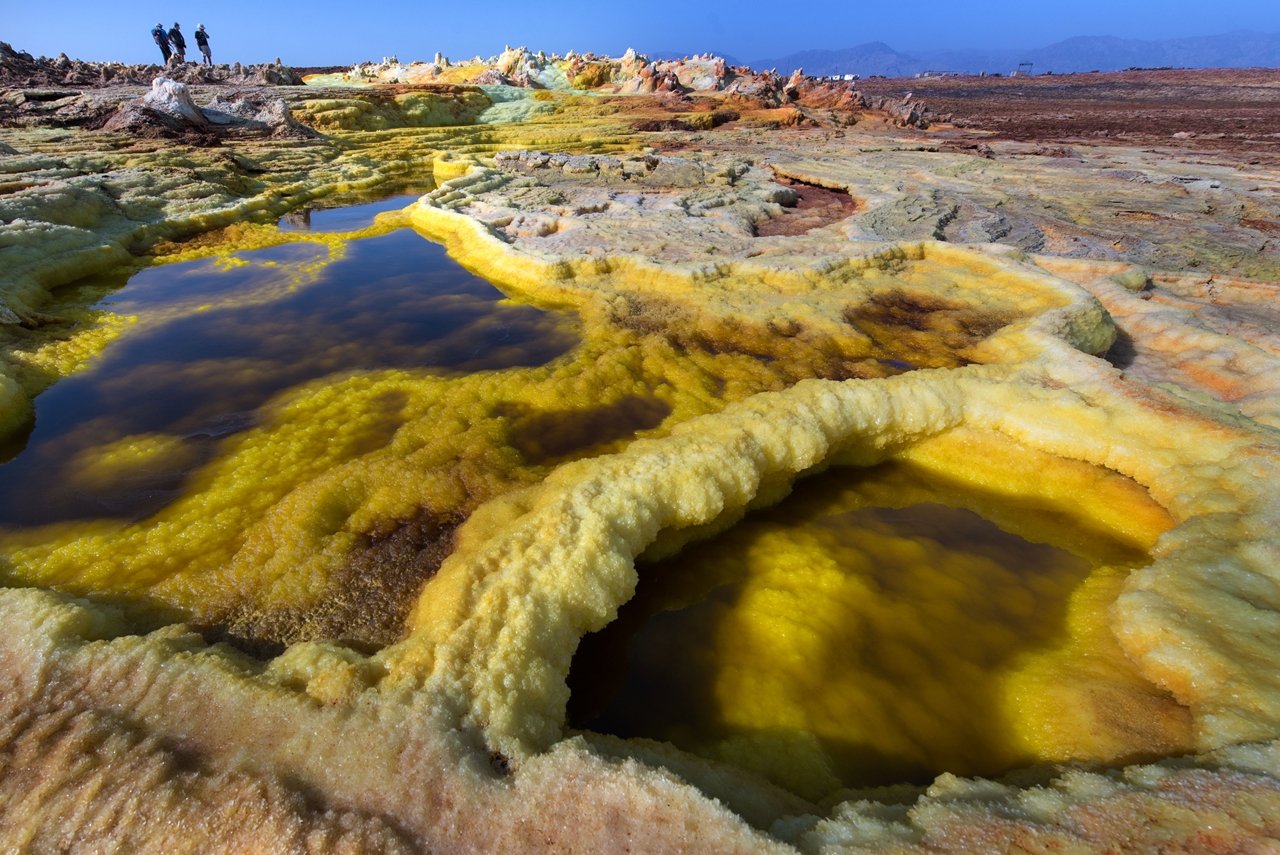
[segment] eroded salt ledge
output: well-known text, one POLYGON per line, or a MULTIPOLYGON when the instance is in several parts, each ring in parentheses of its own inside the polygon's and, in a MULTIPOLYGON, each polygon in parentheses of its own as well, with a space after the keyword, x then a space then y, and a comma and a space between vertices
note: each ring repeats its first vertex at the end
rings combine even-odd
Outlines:
MULTIPOLYGON (((854 109, 854 129, 762 132, 724 127, 698 140, 701 152, 626 152, 663 138, 632 130, 672 108, 643 98, 608 104, 567 94, 523 124, 342 131, 304 145, 249 141, 224 154, 79 132, 3 131, 13 191, 3 196, 6 307, 31 329, 8 335, 5 427, 20 430, 31 394, 88 361, 132 320, 88 315, 69 336, 39 312, 48 288, 129 258, 127 250, 288 209, 319 195, 433 170, 441 186, 408 210, 408 222, 515 297, 580 315, 585 339, 575 352, 538 370, 447 378, 412 372, 365 372, 292 390, 201 474, 201 487, 155 517, 128 525, 75 525, 4 534, 4 722, 0 774, 9 844, 382 850, 685 849, 728 851, 1224 847, 1265 843, 1280 813, 1277 542, 1276 250, 1220 213, 1203 213, 1196 191, 1259 205, 1250 188, 1273 174, 1197 165, 1215 187, 1189 190, 1177 155, 1085 147, 1075 164, 995 141, 995 160, 926 149, 934 139, 854 109), (1101 762, 1114 771, 1043 767, 996 783, 942 776, 926 791, 828 792, 812 801, 664 745, 565 732, 565 676, 579 636, 608 622, 636 585, 635 560, 733 525, 748 508, 780 499, 798 477, 831 465, 862 466, 893 457, 914 460, 976 485, 1021 494, 1055 483, 1082 515, 1152 546, 1153 561, 1081 615, 1060 648, 1009 676, 1010 743, 1042 762, 1101 762), (309 618, 344 591, 343 568, 368 540, 427 510, 440 519, 467 518, 417 602, 353 604, 408 610, 404 639, 371 654, 319 639, 309 618), (513 413, 591 412, 637 396, 657 397, 667 413, 632 440, 547 459, 512 449, 513 413), (756 237, 755 223, 786 216, 794 195, 774 174, 847 191, 859 201, 854 216, 795 235, 756 237), (1146 488, 1169 520, 1143 522, 1121 499, 1070 479, 1082 461, 1124 474, 1146 488), (1134 204, 1188 212, 1178 229, 1094 219, 1121 192, 1134 204), (208 641, 177 621, 293 645, 265 662, 208 641), (382 425, 389 395, 401 402, 393 438, 371 447, 382 425), (1048 455, 1041 469, 1018 472, 1019 447, 1048 455), (1192 755, 1126 767, 1133 756, 1192 755), (921 370, 888 377, 907 357, 921 370)), ((296 239, 251 223, 166 251, 166 258, 200 257, 296 239)), ((338 253, 348 236, 310 236, 338 253)))

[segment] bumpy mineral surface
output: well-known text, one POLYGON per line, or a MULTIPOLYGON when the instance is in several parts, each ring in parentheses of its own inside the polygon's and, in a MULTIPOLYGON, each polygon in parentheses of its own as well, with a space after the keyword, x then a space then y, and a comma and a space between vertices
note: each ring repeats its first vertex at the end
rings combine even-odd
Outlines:
MULTIPOLYGON (((1280 499, 1280 244, 1280 176, 1273 162, 1175 137, 1134 145, 1070 139, 1052 147, 935 122, 906 93, 868 98, 847 87, 728 68, 716 58, 546 57, 517 48, 487 62, 370 65, 296 86, 218 88, 215 81, 0 93, 0 428, 12 466, 21 464, 42 394, 92 371, 129 343, 207 326, 231 338, 389 238, 431 241, 507 294, 499 321, 455 297, 432 309, 469 324, 417 361, 367 364, 360 340, 317 341, 309 375, 251 361, 183 364, 179 382, 198 391, 273 380, 269 398, 218 422, 128 430, 98 419, 74 426, 59 465, 26 465, 24 477, 90 496, 161 473, 181 486, 133 513, 74 514, 1 528, 0 839, 11 849, 381 851, 1264 851, 1280 833, 1280 499), (332 232, 289 227, 299 209, 417 186, 409 206, 332 232), (441 356, 498 324, 539 342, 484 355, 441 356), (132 272, 170 299, 102 302, 132 272)), ((145 366, 97 394, 126 401, 151 380, 145 366)))

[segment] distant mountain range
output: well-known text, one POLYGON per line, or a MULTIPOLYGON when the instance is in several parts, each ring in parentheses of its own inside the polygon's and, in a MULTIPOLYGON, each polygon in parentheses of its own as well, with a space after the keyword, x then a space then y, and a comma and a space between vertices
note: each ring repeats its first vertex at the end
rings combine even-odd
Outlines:
POLYGON ((747 64, 754 69, 761 70, 775 68, 785 74, 802 67, 808 74, 821 76, 851 73, 867 76, 874 74, 888 76, 912 76, 927 66, 921 59, 898 52, 883 42, 869 42, 858 46, 841 50, 811 50, 795 53, 777 59, 753 61, 747 64))
POLYGON ((1024 50, 937 50, 904 54, 881 42, 871 42, 841 50, 810 50, 747 63, 757 70, 775 68, 784 74, 801 67, 810 75, 857 74, 863 76, 912 76, 926 71, 1007 74, 1025 62, 1031 62, 1035 74, 1122 70, 1131 67, 1176 67, 1203 68, 1280 67, 1280 35, 1242 31, 1211 36, 1158 40, 1127 39, 1107 36, 1079 36, 1039 48, 1024 50))

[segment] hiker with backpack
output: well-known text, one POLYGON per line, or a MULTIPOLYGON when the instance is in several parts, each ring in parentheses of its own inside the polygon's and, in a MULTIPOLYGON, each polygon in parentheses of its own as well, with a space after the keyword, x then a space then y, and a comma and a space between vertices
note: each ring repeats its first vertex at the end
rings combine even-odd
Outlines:
POLYGON ((168 41, 167 35, 161 23, 157 23, 151 32, 153 39, 161 51, 163 58, 163 64, 167 65, 170 59, 171 53, 168 41))
POLYGON ((168 33, 168 39, 173 48, 177 63, 185 63, 185 40, 180 30, 180 26, 176 21, 172 28, 168 33))

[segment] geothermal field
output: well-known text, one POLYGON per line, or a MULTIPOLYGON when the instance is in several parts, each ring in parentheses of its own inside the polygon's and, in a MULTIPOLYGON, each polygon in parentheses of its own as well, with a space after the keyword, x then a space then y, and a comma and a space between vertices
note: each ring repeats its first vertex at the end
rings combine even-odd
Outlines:
POLYGON ((0 847, 6 851, 519 852, 1273 852, 1280 830, 1280 70, 1148 71, 1010 78, 827 80, 731 67, 718 57, 556 56, 510 47, 498 57, 301 70, 283 66, 147 67, 35 58, 0 43, 0 847))

